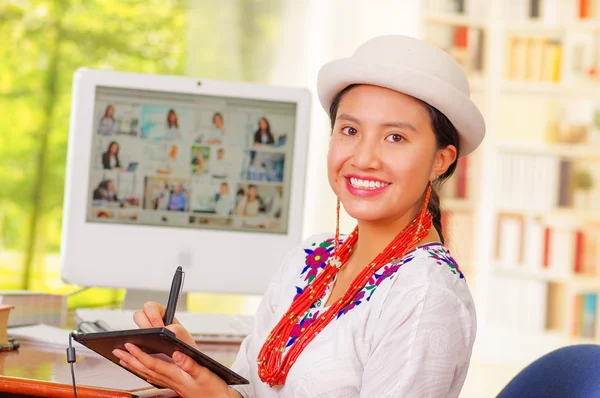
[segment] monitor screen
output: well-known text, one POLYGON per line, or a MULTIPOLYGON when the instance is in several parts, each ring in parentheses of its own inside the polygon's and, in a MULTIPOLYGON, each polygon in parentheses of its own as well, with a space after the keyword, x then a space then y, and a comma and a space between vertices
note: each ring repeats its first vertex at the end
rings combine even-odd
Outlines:
POLYGON ((243 98, 223 97, 97 86, 95 93, 86 221, 96 223, 112 223, 185 228, 254 231, 276 234, 287 234, 294 137, 296 122, 296 103, 243 98))

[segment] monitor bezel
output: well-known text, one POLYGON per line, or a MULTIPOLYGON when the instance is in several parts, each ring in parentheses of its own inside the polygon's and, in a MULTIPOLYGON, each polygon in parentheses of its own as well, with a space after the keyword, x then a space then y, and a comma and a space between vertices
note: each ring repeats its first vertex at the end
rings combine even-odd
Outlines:
POLYGON ((174 76, 153 75, 86 69, 79 69, 74 75, 65 187, 61 249, 61 278, 66 282, 81 286, 91 286, 165 291, 176 267, 181 264, 186 271, 185 291, 229 293, 262 294, 275 270, 280 264, 286 252, 301 241, 311 98, 308 89, 292 88, 174 76), (287 233, 268 233, 264 232, 182 228, 174 227, 87 222, 92 141, 94 134, 94 118, 96 91, 97 87, 108 87, 154 91, 177 94, 206 95, 296 103, 296 127, 293 150, 287 233), (99 250, 98 241, 106 250, 99 250), (111 247, 115 252, 105 254, 111 247), (163 238, 162 248, 157 247, 163 238), (250 259, 258 264, 248 264, 250 259))

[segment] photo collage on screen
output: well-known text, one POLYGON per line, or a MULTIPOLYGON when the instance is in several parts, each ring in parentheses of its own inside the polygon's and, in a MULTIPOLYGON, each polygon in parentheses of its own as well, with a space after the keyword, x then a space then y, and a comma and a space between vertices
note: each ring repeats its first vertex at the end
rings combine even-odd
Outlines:
POLYGON ((258 230, 277 233, 287 233, 287 226, 293 143, 295 124, 295 108, 293 104, 202 96, 174 95, 102 88, 97 92, 92 151, 88 216, 89 221, 126 223, 144 225, 241 230, 258 230))

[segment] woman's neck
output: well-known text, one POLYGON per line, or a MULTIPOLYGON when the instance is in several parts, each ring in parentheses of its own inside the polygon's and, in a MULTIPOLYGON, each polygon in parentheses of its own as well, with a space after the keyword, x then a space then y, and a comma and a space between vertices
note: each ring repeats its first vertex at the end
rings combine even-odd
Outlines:
MULTIPOLYGON (((404 228, 418 216, 420 207, 412 208, 392 221, 388 220, 375 222, 371 221, 359 221, 358 224, 359 233, 357 243, 348 265, 356 272, 360 272, 360 270, 379 255, 396 237, 404 228)), ((439 240, 437 233, 432 226, 428 234, 419 244, 439 240)), ((409 250, 414 247, 410 247, 409 250)))

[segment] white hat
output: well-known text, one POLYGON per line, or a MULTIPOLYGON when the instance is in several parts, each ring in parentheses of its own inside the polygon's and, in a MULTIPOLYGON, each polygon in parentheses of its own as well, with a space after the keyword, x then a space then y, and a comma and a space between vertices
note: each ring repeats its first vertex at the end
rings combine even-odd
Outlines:
POLYGON ((317 82, 317 89, 320 102, 327 113, 336 95, 350 84, 368 84, 388 88, 417 98, 436 108, 450 120, 459 133, 460 139, 460 157, 468 155, 478 147, 485 135, 485 123, 482 115, 476 106, 470 99, 470 92, 468 80, 463 69, 451 56, 442 50, 421 40, 401 35, 387 35, 371 39, 358 48, 350 58, 339 59, 324 65, 319 72, 317 82))

